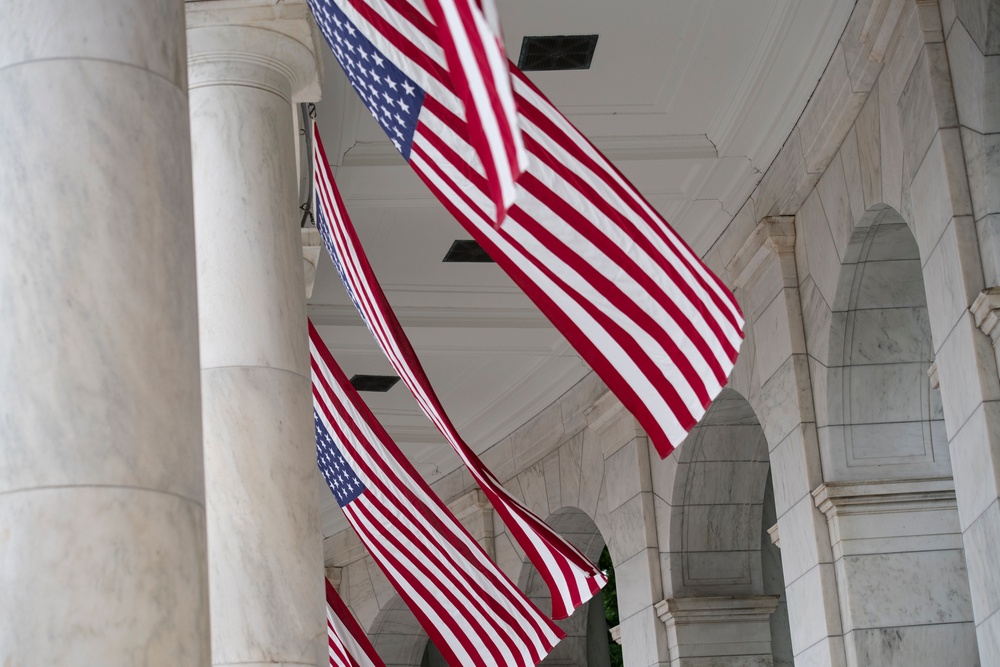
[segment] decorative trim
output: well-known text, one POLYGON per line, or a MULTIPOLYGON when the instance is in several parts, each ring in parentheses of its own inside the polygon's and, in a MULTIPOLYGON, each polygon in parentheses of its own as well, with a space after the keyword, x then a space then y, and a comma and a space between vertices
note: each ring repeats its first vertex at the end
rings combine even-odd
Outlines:
POLYGON ((927 370, 927 374, 929 381, 930 388, 936 390, 940 388, 940 381, 938 371, 938 364, 936 360, 931 363, 927 370))
POLYGON ((976 298, 970 309, 974 316, 977 327, 985 334, 989 336, 995 350, 1000 342, 1000 287, 995 286, 983 290, 976 298))
POLYGON ((622 644, 621 633, 621 625, 617 625, 610 628, 609 631, 611 638, 616 644, 620 645, 622 644))
POLYGON ((334 588, 339 591, 339 589, 342 579, 342 567, 333 566, 325 567, 325 575, 327 579, 329 579, 334 588))
POLYGON ((596 400, 593 405, 585 410, 584 414, 588 427, 596 433, 602 445, 605 460, 622 447, 638 437, 646 437, 645 432, 630 411, 626 409, 616 396, 608 390, 596 400))
POLYGON ((790 258, 794 261, 795 241, 795 216, 770 216, 761 220, 726 267, 726 273, 732 284, 739 288, 745 287, 769 258, 773 257, 777 259, 790 258))
POLYGON ((780 549, 781 548, 780 541, 779 528, 777 523, 767 529, 767 532, 773 545, 774 545, 780 549))
POLYGON ((822 484, 812 492, 816 507, 826 515, 828 522, 842 516, 947 509, 958 509, 953 478, 923 479, 882 480, 861 482, 830 482, 822 484))
POLYGON ((778 605, 780 596, 776 595, 751 596, 701 597, 668 599, 658 602, 655 607, 658 616, 668 628, 678 625, 701 623, 731 623, 767 621, 778 605))

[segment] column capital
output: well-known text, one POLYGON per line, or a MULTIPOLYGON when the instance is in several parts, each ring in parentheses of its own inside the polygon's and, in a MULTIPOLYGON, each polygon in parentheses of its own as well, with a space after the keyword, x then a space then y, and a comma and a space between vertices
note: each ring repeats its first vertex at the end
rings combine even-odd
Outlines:
POLYGON ((942 504, 954 508, 956 500, 954 482, 951 478, 915 478, 911 479, 882 480, 859 482, 828 482, 820 485, 812 493, 816 507, 826 515, 829 520, 839 516, 851 514, 869 514, 876 512, 918 511, 942 504))
POLYGON ((745 287, 757 273, 759 268, 771 260, 791 259, 791 270, 794 270, 795 228, 795 216, 770 216, 762 219, 748 237, 726 268, 727 276, 736 287, 745 287))
POLYGON ((186 2, 189 84, 190 89, 212 85, 243 85, 270 91, 293 103, 319 100, 322 75, 321 49, 324 45, 307 4, 301 0, 265 4, 257 0, 201 0, 186 2))
POLYGON ((665 625, 672 663, 682 667, 707 664, 726 666, 761 664, 772 655, 769 618, 779 604, 779 595, 746 596, 702 597, 667 599, 656 604, 657 615, 665 625))
POLYGON ((687 623, 747 621, 767 620, 778 605, 779 595, 760 595, 758 596, 732 596, 677 598, 666 599, 656 604, 657 615, 666 625, 673 625, 687 623))
POLYGON ((975 299, 970 309, 975 319, 976 326, 990 338, 995 349, 1000 339, 1000 287, 995 286, 983 290, 975 299))

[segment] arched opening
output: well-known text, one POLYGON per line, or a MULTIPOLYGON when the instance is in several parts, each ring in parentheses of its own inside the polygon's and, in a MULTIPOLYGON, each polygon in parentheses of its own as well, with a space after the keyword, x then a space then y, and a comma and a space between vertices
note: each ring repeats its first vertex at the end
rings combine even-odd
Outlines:
POLYGON ((858 664, 900 665, 940 663, 948 650, 974 646, 971 608, 941 399, 928 374, 934 355, 920 251, 909 225, 895 209, 881 204, 867 211, 852 233, 839 267, 838 286, 828 310, 817 309, 829 322, 826 343, 812 343, 810 370, 814 384, 818 441, 822 463, 822 483, 812 491, 814 503, 827 519, 845 651, 858 664), (906 604, 900 604, 899 591, 905 590, 906 604))
POLYGON ((661 615, 667 624, 671 655, 679 658, 678 665, 699 664, 694 657, 713 659, 716 665, 743 665, 751 661, 779 665, 792 665, 790 635, 780 554, 768 531, 777 523, 767 444, 760 422, 747 400, 733 390, 724 390, 675 454, 676 473, 671 502, 669 569, 666 606, 661 615))
MULTIPOLYGON (((403 667, 421 667, 426 645, 430 644, 426 634, 413 614, 398 595, 394 595, 390 601, 382 607, 368 631, 369 637, 378 654, 386 664, 403 667)), ((431 663, 432 667, 436 666, 442 663, 431 663)))
POLYGON ((844 305, 842 311, 833 313, 829 348, 825 361, 826 397, 818 418, 820 444, 824 457, 824 471, 826 479, 865 480, 904 476, 950 476, 951 472, 940 397, 926 373, 933 360, 933 348, 918 246, 908 226, 894 208, 882 206, 869 211, 853 235, 846 256, 857 260, 841 265, 842 277, 836 303, 844 305))
MULTIPOLYGON (((586 604, 578 608, 569 618, 555 622, 567 635, 540 664, 547 666, 582 667, 614 667, 611 658, 609 627, 606 617, 604 596, 598 593, 586 604)), ((567 507, 556 511, 546 519, 547 523, 586 555, 591 561, 598 562, 606 548, 605 541, 594 521, 582 510, 567 507)), ((522 575, 523 589, 531 601, 546 614, 551 611, 551 600, 547 586, 537 571, 530 563, 525 563, 522 575)))

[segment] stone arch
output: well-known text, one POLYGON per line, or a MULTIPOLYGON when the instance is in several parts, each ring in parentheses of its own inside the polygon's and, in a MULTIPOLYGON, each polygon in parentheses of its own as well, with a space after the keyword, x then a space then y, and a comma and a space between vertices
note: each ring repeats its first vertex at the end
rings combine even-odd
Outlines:
POLYGON ((765 484, 769 469, 767 444, 759 420, 748 402, 735 391, 726 388, 711 405, 703 418, 680 447, 672 455, 676 464, 675 480, 671 497, 668 597, 691 597, 721 595, 758 595, 763 593, 759 540, 765 484))
POLYGON ((905 476, 950 478, 951 470, 940 395, 927 374, 934 357, 929 315, 919 248, 911 227, 893 206, 876 205, 864 214, 849 237, 829 318, 830 333, 811 352, 818 363, 814 364, 818 434, 826 478, 846 481, 905 476))
POLYGON ((410 610, 398 595, 394 595, 379 611, 367 631, 376 651, 386 664, 395 667, 421 667, 422 661, 428 641, 428 636, 410 610))
MULTIPOLYGON (((603 598, 599 592, 587 603, 578 608, 569 618, 555 622, 567 635, 540 664, 545 666, 608 667, 608 628, 604 621, 603 598)), ((545 519, 547 523, 580 550, 583 554, 596 563, 606 545, 605 539, 596 523, 581 509, 573 507, 561 507, 545 519)), ((529 561, 523 564, 519 580, 523 582, 522 589, 533 603, 547 614, 552 607, 547 585, 529 561)))
POLYGON ((792 652, 780 555, 768 532, 778 524, 770 478, 769 448, 762 425, 750 403, 734 389, 724 389, 686 440, 661 466, 661 476, 673 480, 661 493, 669 493, 669 534, 662 554, 666 599, 659 612, 667 625, 672 656, 687 657, 711 655, 718 665, 748 664, 747 660, 759 660, 761 664, 791 665, 792 652), (729 643, 716 641, 715 636, 729 637, 729 643))

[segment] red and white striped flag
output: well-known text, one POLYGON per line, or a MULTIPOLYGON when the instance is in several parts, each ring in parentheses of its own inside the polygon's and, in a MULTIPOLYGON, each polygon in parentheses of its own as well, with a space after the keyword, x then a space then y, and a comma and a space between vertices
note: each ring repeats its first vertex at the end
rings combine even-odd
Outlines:
POLYGON ((387 667, 378 655, 366 634, 328 579, 325 579, 330 663, 331 667, 387 667))
POLYGON ((508 492, 503 487, 459 434, 442 406, 427 377, 418 358, 382 290, 368 261, 333 178, 318 130, 314 129, 314 168, 317 227, 350 297, 381 348, 424 412, 438 428, 461 458, 511 533, 549 587, 553 619, 567 618, 574 609, 588 600, 606 583, 607 578, 600 569, 508 492))
POLYGON ((542 660, 564 634, 523 595, 495 564, 415 471, 357 394, 310 321, 309 326, 318 466, 348 519, 372 556, 451 667, 532 667, 542 660))
POLYGON ((451 80, 435 23, 419 0, 308 0, 316 18, 351 83, 404 158, 453 215, 537 305, 638 420, 661 456, 667 456, 686 436, 727 381, 742 341, 744 320, 733 295, 608 160, 511 64, 510 69, 519 125, 530 163, 517 182, 514 204, 499 228, 492 224, 494 210, 483 165, 472 145, 464 105, 451 80))
POLYGON ((497 11, 492 0, 424 0, 428 11, 438 29, 435 34, 445 56, 452 86, 464 104, 469 140, 485 172, 487 191, 496 206, 492 220, 499 225, 514 201, 516 181, 528 166, 528 160, 517 120, 517 113, 497 11))

